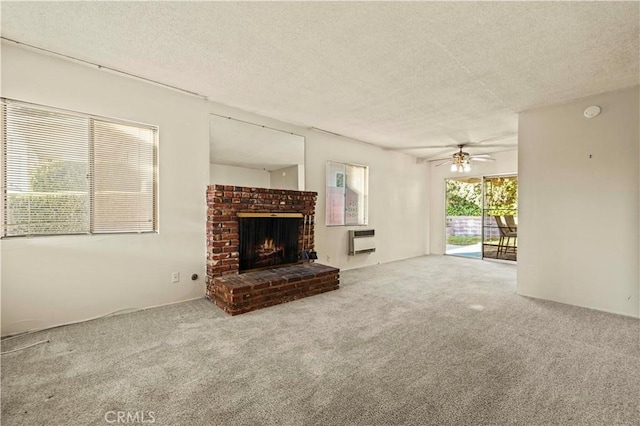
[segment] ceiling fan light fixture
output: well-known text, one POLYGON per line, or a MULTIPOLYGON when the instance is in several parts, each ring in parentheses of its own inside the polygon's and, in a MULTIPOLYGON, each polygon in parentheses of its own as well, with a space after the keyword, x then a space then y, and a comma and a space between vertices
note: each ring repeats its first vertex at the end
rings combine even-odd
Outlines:
MULTIPOLYGON (((464 152, 463 149, 464 145, 458 145, 459 151, 454 153, 453 154, 450 160, 440 162, 440 163, 435 165, 436 168, 445 164, 451 164, 450 171, 462 173, 471 171, 471 161, 496 161, 488 154, 483 154, 471 155, 467 152, 464 152)), ((426 160, 429 161, 441 161, 439 160, 426 160)))
POLYGON ((453 155, 451 169, 449 169, 453 172, 460 172, 458 173, 468 172, 471 170, 470 161, 470 157, 468 153, 462 151, 462 145, 459 146, 460 151, 454 154, 453 155))
POLYGON ((452 163, 451 170, 453 172, 457 172, 461 173, 465 172, 469 172, 471 168, 470 169, 470 164, 460 161, 453 164, 452 163))

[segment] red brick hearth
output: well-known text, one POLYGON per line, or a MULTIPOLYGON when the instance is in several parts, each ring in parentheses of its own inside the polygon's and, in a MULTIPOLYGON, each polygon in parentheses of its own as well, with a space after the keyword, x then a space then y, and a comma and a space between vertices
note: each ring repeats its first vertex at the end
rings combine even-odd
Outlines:
MULTIPOLYGON (((240 226, 238 213, 298 213, 306 217, 314 217, 317 193, 305 191, 281 190, 223 185, 212 185, 207 188, 207 298, 231 315, 238 314, 336 289, 339 287, 339 270, 328 266, 301 261, 297 264, 239 274, 240 226)), ((305 223, 299 218, 298 246, 309 251, 314 250, 314 225, 310 220, 305 223)))
POLYGON ((337 289, 339 288, 339 269, 315 263, 304 263, 296 265, 235 275, 228 275, 214 279, 214 283, 212 287, 214 303, 229 314, 234 315, 243 313, 337 289))

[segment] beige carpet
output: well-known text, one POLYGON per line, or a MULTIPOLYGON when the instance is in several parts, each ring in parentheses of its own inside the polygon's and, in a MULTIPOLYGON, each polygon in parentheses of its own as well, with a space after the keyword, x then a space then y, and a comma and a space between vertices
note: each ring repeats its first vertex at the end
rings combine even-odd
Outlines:
POLYGON ((495 425, 640 425, 640 320, 516 296, 514 265, 451 257, 429 256, 342 273, 340 290, 231 318, 205 299, 156 309, 111 317, 33 334, 3 342, 3 352, 48 338, 51 342, 2 356, 2 426, 115 424, 119 414, 161 425, 495 425))

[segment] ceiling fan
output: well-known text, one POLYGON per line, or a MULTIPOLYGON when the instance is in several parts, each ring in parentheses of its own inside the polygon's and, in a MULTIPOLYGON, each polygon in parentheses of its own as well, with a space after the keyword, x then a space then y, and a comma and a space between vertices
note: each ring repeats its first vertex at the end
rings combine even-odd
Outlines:
POLYGON ((386 147, 383 149, 394 151, 419 150, 432 149, 452 148, 456 146, 460 147, 460 145, 465 146, 485 148, 514 148, 515 146, 511 141, 517 137, 517 133, 510 132, 475 141, 461 141, 456 138, 449 136, 456 144, 432 145, 402 146, 392 146, 386 147), (490 145, 486 143, 490 141, 490 145))
POLYGON ((496 161, 488 154, 483 154, 471 155, 467 152, 462 151, 465 145, 461 144, 462 145, 458 145, 459 151, 454 153, 451 159, 443 161, 435 165, 436 168, 445 164, 451 164, 451 172, 469 172, 471 169, 470 161, 496 161))

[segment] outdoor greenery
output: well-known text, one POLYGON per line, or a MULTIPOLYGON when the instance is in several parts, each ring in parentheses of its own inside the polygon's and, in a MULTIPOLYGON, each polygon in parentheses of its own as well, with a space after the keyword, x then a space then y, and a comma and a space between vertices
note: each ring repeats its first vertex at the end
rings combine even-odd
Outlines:
POLYGON ((68 161, 51 161, 39 167, 31 176, 31 192, 7 194, 7 235, 44 234, 68 234, 88 232, 89 226, 88 204, 88 184, 86 164, 68 161))
POLYGON ((447 201, 446 212, 447 216, 481 216, 482 195, 481 186, 477 184, 454 180, 446 180, 447 201))
POLYGON ((8 220, 7 227, 7 235, 23 235, 68 234, 88 232, 88 217, 87 212, 88 198, 86 194, 25 193, 27 194, 8 194, 7 199, 8 220))
POLYGON ((50 161, 42 165, 35 171, 31 177, 31 187, 33 192, 59 192, 63 191, 86 192, 88 188, 87 169, 87 164, 83 162, 65 161, 57 160, 59 161, 50 161))
MULTIPOLYGON (((448 233, 457 233, 463 235, 447 235, 447 244, 459 246, 478 244, 482 239, 480 232, 483 201, 482 185, 478 183, 472 183, 461 180, 447 180, 447 203, 446 207, 447 221, 448 233), (467 216, 472 218, 464 219, 454 229, 453 222, 455 217, 467 216)), ((484 182, 485 234, 485 244, 497 243, 497 227, 492 216, 505 216, 509 215, 516 216, 518 206, 517 177, 497 177, 495 178, 485 178, 484 182)))
MULTIPOLYGON (((447 196, 447 201, 446 212, 447 216, 482 216, 482 187, 478 184, 455 180, 447 180, 446 184, 447 196)), ((487 215, 491 216, 512 215, 516 212, 518 207, 517 202, 518 197, 517 188, 517 178, 485 178, 485 205, 488 210, 487 215)))
POLYGON ((488 210, 487 215, 491 216, 512 215, 516 214, 518 207, 518 189, 517 178, 508 177, 504 178, 493 178, 485 179, 485 205, 488 210))
MULTIPOLYGON (((481 236, 447 236, 447 244, 461 246, 477 244, 482 240, 481 236)), ((484 240, 484 244, 498 244, 498 238, 488 238, 484 240)))
POLYGON ((447 244, 454 245, 464 246, 465 245, 472 245, 481 242, 481 236, 470 236, 454 235, 447 237, 447 244))

